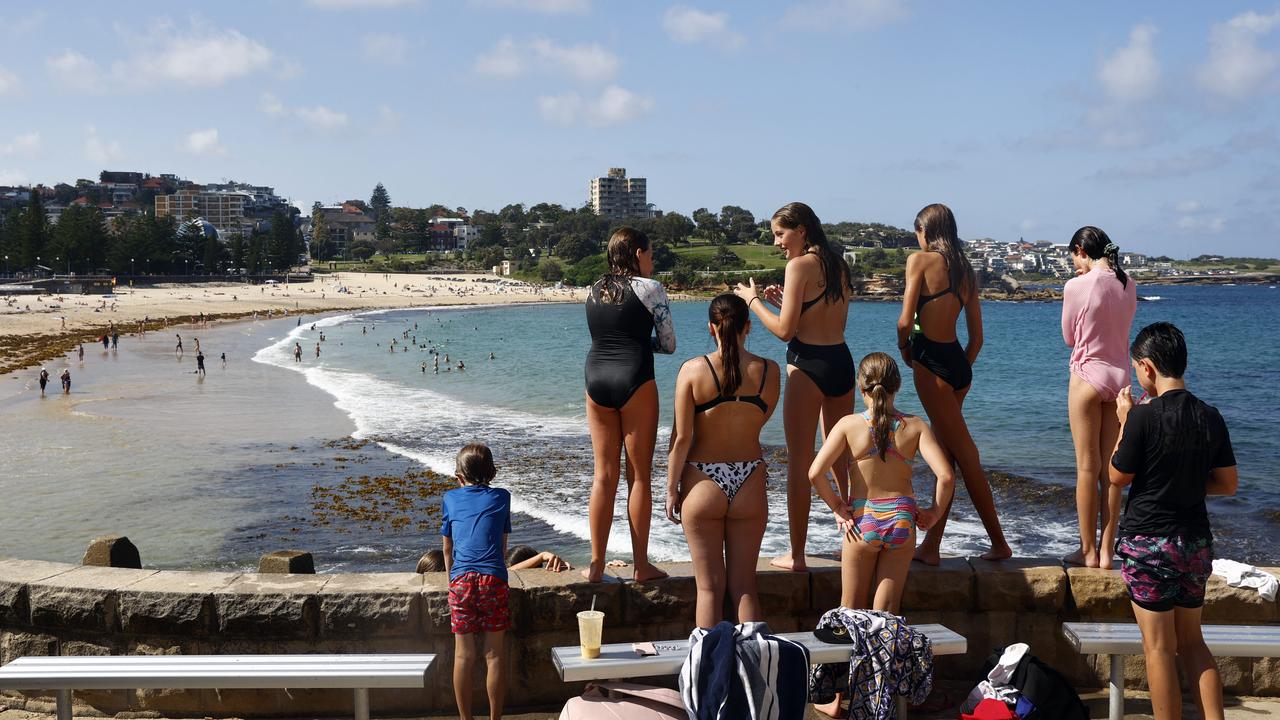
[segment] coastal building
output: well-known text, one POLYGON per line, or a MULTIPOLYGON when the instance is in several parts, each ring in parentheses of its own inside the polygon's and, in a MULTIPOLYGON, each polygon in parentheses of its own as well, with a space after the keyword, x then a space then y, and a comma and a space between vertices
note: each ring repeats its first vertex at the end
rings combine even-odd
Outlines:
POLYGON ((375 237, 375 219, 361 210, 357 205, 346 203, 341 206, 320 207, 320 211, 323 216, 330 242, 338 255, 345 256, 351 244, 358 242, 367 242, 372 243, 375 237))
POLYGON ((198 186, 179 189, 171 195, 156 195, 155 200, 155 212, 158 217, 173 217, 180 223, 190 218, 201 217, 220 230, 238 230, 245 220, 246 195, 238 192, 209 192, 198 186))
POLYGON ((626 168, 610 168, 606 176, 594 178, 589 183, 589 198, 592 209, 596 214, 612 218, 645 218, 655 216, 656 212, 647 201, 647 182, 646 178, 626 177, 626 168))
POLYGON ((456 243, 455 249, 463 251, 467 250, 471 243, 477 241, 480 237, 483 229, 478 226, 466 224, 454 227, 455 244, 456 243))

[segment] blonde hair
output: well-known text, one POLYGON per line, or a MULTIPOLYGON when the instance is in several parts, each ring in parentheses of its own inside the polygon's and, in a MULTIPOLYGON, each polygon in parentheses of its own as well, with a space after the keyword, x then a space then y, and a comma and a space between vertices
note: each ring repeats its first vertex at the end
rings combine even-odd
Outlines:
POLYGON ((885 460, 893 429, 893 420, 887 413, 891 399, 901 388, 901 375, 898 367, 893 358, 882 352, 873 352, 864 357, 859 364, 857 374, 857 382, 861 391, 870 397, 871 401, 870 411, 873 437, 881 460, 885 460))

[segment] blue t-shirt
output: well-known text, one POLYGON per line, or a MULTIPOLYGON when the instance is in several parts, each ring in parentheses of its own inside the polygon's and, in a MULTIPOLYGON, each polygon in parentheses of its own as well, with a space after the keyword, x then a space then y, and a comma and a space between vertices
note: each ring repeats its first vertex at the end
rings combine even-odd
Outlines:
POLYGON ((510 512, 510 492, 504 489, 479 486, 464 486, 446 492, 443 498, 441 535, 453 539, 453 555, 450 576, 451 581, 467 572, 476 572, 507 580, 508 576, 503 549, 504 534, 511 533, 510 512))

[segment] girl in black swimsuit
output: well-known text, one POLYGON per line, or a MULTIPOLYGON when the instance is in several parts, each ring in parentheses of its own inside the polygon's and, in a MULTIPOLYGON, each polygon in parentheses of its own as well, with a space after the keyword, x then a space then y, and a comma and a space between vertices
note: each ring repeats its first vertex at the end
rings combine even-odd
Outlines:
POLYGON ((650 483, 658 415, 658 399, 653 367, 653 352, 674 353, 675 338, 667 296, 660 283, 647 277, 652 273, 652 252, 648 238, 640 231, 623 227, 613 233, 607 251, 610 271, 592 286, 585 307, 592 344, 585 363, 586 407, 594 455, 594 475, 589 507, 592 560, 583 574, 589 582, 601 582, 620 473, 620 455, 625 441, 626 450, 628 497, 635 579, 640 582, 666 576, 648 561, 647 546, 652 506, 650 483))
MULTIPOLYGON (((754 280, 738 286, 734 293, 745 300, 767 330, 788 343, 788 369, 783 411, 788 453, 788 509, 790 553, 771 562, 778 567, 800 571, 806 570, 805 549, 813 489, 806 474, 815 454, 814 439, 821 419, 824 437, 841 418, 853 411, 855 370, 853 359, 844 338, 851 287, 851 272, 841 253, 830 244, 814 211, 802 203, 791 203, 778 210, 770 220, 775 244, 788 255, 784 287, 766 287, 763 300, 757 295, 754 280), (764 305, 766 300, 780 310, 776 315, 764 305)), ((833 467, 842 496, 848 498, 850 456, 846 452, 833 467)))
MULTIPOLYGON (((922 252, 907 257, 903 308, 897 325, 898 343, 904 362, 913 369, 915 389, 938 438, 960 468, 969 495, 991 540, 991 548, 981 558, 996 561, 1011 556, 994 504, 992 492, 981 465, 979 452, 968 430, 961 409, 972 379, 971 367, 984 341, 976 278, 959 240, 954 215, 944 204, 933 204, 920 211, 915 220, 915 231, 922 252), (965 313, 968 341, 967 347, 961 346, 955 334, 955 324, 962 309, 965 313)), ((949 504, 916 552, 915 559, 930 565, 938 564, 942 536, 950 509, 949 504)))

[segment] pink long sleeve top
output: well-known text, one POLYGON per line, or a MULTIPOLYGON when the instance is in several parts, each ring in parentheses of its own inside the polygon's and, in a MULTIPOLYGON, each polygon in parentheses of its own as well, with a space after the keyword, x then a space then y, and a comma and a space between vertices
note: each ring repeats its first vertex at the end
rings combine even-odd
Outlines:
POLYGON ((1132 323, 1136 309, 1136 285, 1132 278, 1123 286, 1113 271, 1104 267, 1096 267, 1088 273, 1068 280, 1064 288, 1062 327, 1064 341, 1072 348, 1069 365, 1071 372, 1086 381, 1096 389, 1104 401, 1114 400, 1122 388, 1130 384, 1129 342, 1132 323))

